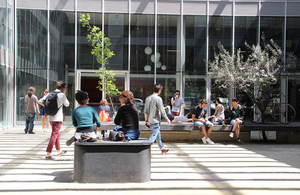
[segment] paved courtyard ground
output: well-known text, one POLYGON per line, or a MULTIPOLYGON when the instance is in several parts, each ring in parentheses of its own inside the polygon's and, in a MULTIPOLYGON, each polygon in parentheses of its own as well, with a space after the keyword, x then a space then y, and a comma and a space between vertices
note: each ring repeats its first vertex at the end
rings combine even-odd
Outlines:
MULTIPOLYGON (((166 147, 170 148, 170 152, 162 157, 156 143, 152 146, 151 181, 146 183, 98 184, 85 184, 73 182, 73 161, 60 161, 44 160, 45 150, 49 140, 50 132, 46 133, 41 132, 41 128, 36 126, 34 135, 24 134, 23 126, 19 126, 7 131, 0 132, 0 194, 7 194, 120 194, 218 194, 222 195, 231 194, 253 194, 257 195, 264 194, 280 195, 291 194, 300 194, 300 144, 250 143, 241 146, 234 142, 230 143, 217 143, 213 145, 204 145, 200 143, 165 143, 166 147)), ((66 157, 72 160, 74 153, 74 146, 66 147, 65 141, 74 134, 74 128, 63 127, 61 133, 61 144, 63 150, 68 150, 66 157)), ((53 155, 57 154, 54 149, 53 155)))

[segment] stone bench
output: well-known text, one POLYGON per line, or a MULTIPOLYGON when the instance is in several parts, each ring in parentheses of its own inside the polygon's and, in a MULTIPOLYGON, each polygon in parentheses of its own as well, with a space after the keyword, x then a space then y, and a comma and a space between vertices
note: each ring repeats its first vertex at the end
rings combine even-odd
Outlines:
POLYGON ((78 142, 75 143, 74 160, 74 181, 81 183, 117 183, 140 182, 147 182, 151 180, 151 142, 147 139, 140 138, 139 140, 134 140, 127 142, 108 141, 98 142, 86 142, 82 143, 78 142))

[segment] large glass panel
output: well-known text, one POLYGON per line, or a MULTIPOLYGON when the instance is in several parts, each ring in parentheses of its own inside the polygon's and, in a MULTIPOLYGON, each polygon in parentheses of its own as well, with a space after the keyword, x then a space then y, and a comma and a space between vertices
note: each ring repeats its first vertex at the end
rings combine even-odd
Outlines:
MULTIPOLYGON (((234 44, 236 49, 241 48, 242 52, 246 52, 245 43, 246 41, 250 46, 254 44, 255 46, 258 42, 258 17, 254 17, 246 16, 248 17, 240 16, 239 17, 235 17, 235 35, 234 44)), ((247 56, 244 57, 247 58, 247 56)))
POLYGON ((7 97, 7 126, 12 126, 13 124, 13 116, 14 108, 13 110, 14 95, 13 97, 14 91, 14 69, 10 67, 7 67, 8 71, 7 72, 7 92, 8 90, 7 97))
POLYGON ((47 11, 35 10, 17 10, 17 43, 18 47, 17 51, 17 55, 19 59, 17 63, 17 68, 27 68, 46 69, 47 65, 47 11))
MULTIPOLYGON (((299 60, 300 56, 300 17, 288 17, 287 20, 286 39, 286 51, 289 52, 293 52, 298 58, 299 60)), ((288 90, 288 103, 290 103, 295 109, 297 114, 296 115, 296 120, 300 122, 300 100, 299 102, 300 94, 300 77, 295 76, 293 77, 289 77, 288 90)), ((296 71, 299 72, 300 68, 299 66, 296 71)))
POLYGON ((74 69, 74 59, 75 53, 74 49, 75 37, 75 12, 54 11, 50 11, 50 27, 49 32, 50 30, 50 69, 60 76, 60 73, 64 74, 63 70, 74 69))
POLYGON ((267 43, 272 39, 282 48, 283 48, 284 22, 284 17, 272 17, 262 16, 260 26, 261 24, 260 35, 262 37, 260 37, 262 41, 261 44, 263 44, 263 37, 267 43))
POLYGON ((193 109, 199 103, 199 99, 206 98, 205 87, 204 75, 206 74, 206 64, 205 66, 206 52, 207 38, 206 33, 207 29, 206 20, 206 16, 184 16, 184 20, 185 46, 185 65, 183 69, 183 82, 184 80, 182 96, 185 102, 184 107, 185 114, 193 109))
POLYGON ((105 35, 109 37, 111 41, 112 45, 111 44, 110 49, 116 54, 109 61, 109 65, 112 70, 128 70, 128 44, 129 20, 129 16, 128 14, 118 13, 110 13, 104 15, 104 29, 105 35))
MULTIPOLYGON (((77 39, 78 45, 77 68, 80 69, 97 69, 102 66, 102 65, 98 63, 95 57, 91 54, 92 46, 91 48, 91 43, 88 42, 87 38, 88 32, 86 27, 82 27, 81 23, 78 20, 78 41, 77 39)), ((94 25, 102 29, 102 13, 90 13, 90 23, 92 26, 94 25)), ((78 13, 78 19, 80 18, 80 14, 87 14, 85 13, 78 13)))
POLYGON ((180 16, 174 15, 157 15, 157 47, 156 60, 155 58, 154 51, 150 58, 150 60, 156 64, 157 83, 160 83, 164 85, 164 91, 161 95, 164 101, 165 105, 167 104, 171 96, 173 96, 176 90, 180 90, 181 82, 182 82, 181 75, 181 23, 180 16))
MULTIPOLYGON (((255 46, 258 42, 258 17, 254 17, 246 16, 248 17, 240 16, 239 17, 235 17, 235 40, 234 38, 235 43, 235 47, 236 49, 240 48, 243 55, 246 60, 249 54, 249 50, 245 48, 245 42, 250 45, 250 46, 254 44, 255 46)), ((240 100, 240 104, 244 106, 245 111, 245 115, 248 116, 250 113, 251 109, 253 106, 253 104, 251 100, 247 94, 243 92, 236 91, 237 96, 240 100)))
POLYGON ((6 6, 6 1, 4 1, 0 0, 0 48, 5 49, 6 49, 6 25, 7 27, 6 21, 7 17, 6 6))
POLYGON ((154 82, 154 64, 151 60, 151 57, 154 53, 154 38, 155 34, 154 23, 155 18, 154 15, 140 14, 133 14, 131 17, 131 41, 130 48, 131 46, 130 61, 130 89, 134 94, 136 107, 138 108, 140 115, 140 120, 144 120, 144 105, 146 97, 153 93, 152 88, 154 82))
POLYGON ((6 83, 6 70, 5 66, 0 65, 0 129, 2 129, 6 124, 5 125, 6 107, 6 83))
POLYGON ((214 50, 215 49, 219 41, 229 52, 232 52, 232 28, 233 18, 230 16, 210 16, 209 25, 209 60, 212 60, 214 56, 214 50))

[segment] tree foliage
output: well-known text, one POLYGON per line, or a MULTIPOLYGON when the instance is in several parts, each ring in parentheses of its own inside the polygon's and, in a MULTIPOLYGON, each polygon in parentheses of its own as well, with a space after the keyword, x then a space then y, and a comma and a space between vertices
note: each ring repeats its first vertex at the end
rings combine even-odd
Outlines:
POLYGON ((244 52, 241 52, 241 49, 237 49, 233 55, 228 52, 221 43, 218 43, 218 48, 219 52, 215 52, 214 60, 208 62, 211 71, 215 79, 215 83, 220 87, 224 87, 226 88, 233 87, 247 94, 259 109, 261 113, 264 113, 272 97, 272 85, 276 83, 278 79, 278 76, 284 68, 287 63, 294 66, 297 58, 292 54, 288 54, 286 59, 284 59, 282 49, 272 40, 262 48, 259 44, 250 46, 246 42, 245 45, 249 54, 247 59, 244 59, 244 52))
POLYGON ((87 36, 87 40, 92 43, 91 44, 92 48, 91 54, 95 56, 98 63, 100 64, 98 72, 99 76, 98 86, 97 88, 101 91, 105 91, 106 94, 109 98, 112 105, 112 107, 114 111, 115 112, 113 104, 111 97, 113 97, 119 94, 120 94, 120 92, 116 86, 114 82, 115 80, 114 75, 115 75, 112 71, 108 71, 109 67, 109 59, 113 57, 115 55, 114 52, 109 49, 109 46, 111 46, 110 38, 105 36, 104 34, 99 27, 90 25, 90 15, 88 14, 81 14, 80 17, 79 21, 82 23, 82 27, 85 27, 89 33, 87 36))

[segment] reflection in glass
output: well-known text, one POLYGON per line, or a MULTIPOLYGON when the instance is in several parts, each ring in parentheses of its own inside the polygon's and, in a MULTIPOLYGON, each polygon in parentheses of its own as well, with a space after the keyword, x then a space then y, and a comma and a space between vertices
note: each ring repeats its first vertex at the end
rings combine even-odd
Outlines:
MULTIPOLYGON (((87 35, 89 34, 86 27, 82 27, 81 23, 78 20, 78 41, 77 39, 78 45, 77 68, 80 69, 97 69, 102 66, 102 65, 98 63, 94 55, 91 54, 92 46, 91 48, 91 43, 89 43, 87 39, 87 35)), ((102 29, 102 14, 100 13, 90 13, 90 25, 94 25, 102 29)), ((83 13, 78 13, 78 19, 80 18, 80 14, 82 14, 83 13)))
POLYGON ((270 17, 262 16, 260 25, 261 25, 260 31, 261 39, 261 44, 263 44, 263 37, 267 43, 272 39, 282 48, 283 48, 284 22, 284 17, 270 17))
POLYGON ((131 73, 145 74, 154 73, 154 64, 151 60, 151 55, 153 55, 154 51, 154 15, 147 15, 133 14, 131 17, 131 41, 130 48, 131 46, 130 63, 130 67, 131 73))
POLYGON ((206 49, 207 38, 206 33, 207 29, 206 20, 206 16, 184 16, 185 32, 186 37, 185 38, 186 49, 185 72, 186 75, 191 75, 198 74, 205 75, 206 71, 205 69, 206 49))
POLYGON ((129 42, 128 42, 129 20, 129 15, 127 14, 115 13, 104 14, 104 32, 107 37, 109 37, 112 44, 109 49, 115 53, 115 55, 109 61, 109 67, 114 70, 128 70, 128 46, 129 42))

